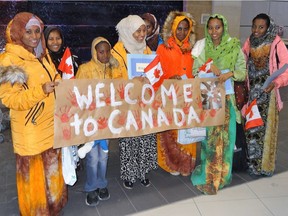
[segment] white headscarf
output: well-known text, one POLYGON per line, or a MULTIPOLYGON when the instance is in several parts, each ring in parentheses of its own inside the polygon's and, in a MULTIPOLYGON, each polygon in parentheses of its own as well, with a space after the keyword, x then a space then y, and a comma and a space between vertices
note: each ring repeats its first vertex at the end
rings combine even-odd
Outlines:
POLYGON ((124 18, 117 24, 116 29, 118 33, 119 37, 119 41, 123 41, 124 46, 129 53, 134 54, 143 54, 143 53, 146 48, 146 40, 145 42, 146 36, 143 41, 144 42, 139 43, 133 36, 133 33, 138 30, 140 26, 145 25, 144 21, 140 16, 136 15, 130 15, 125 18, 124 18))
MULTIPOLYGON (((41 26, 39 20, 37 19, 33 16, 27 23, 25 27, 26 30, 31 28, 33 26, 38 26, 38 28, 39 26, 41 33, 43 29, 41 29, 41 26)), ((36 48, 34 48, 34 51, 37 58, 38 58, 42 55, 43 51, 42 42, 40 37, 40 40, 36 48)))

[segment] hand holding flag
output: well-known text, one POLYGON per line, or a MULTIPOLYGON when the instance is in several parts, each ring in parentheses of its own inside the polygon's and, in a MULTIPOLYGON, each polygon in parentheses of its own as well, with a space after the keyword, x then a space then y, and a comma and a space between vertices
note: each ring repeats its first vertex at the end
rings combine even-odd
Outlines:
POLYGON ((212 72, 211 70, 211 66, 213 63, 213 61, 210 57, 199 69, 199 73, 208 73, 212 72))

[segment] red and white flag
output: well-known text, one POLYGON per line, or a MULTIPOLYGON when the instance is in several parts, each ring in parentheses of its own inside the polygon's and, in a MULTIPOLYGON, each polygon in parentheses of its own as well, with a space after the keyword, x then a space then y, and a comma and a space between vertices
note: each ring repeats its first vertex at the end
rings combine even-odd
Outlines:
POLYGON ((254 99, 250 104, 247 109, 245 113, 246 119, 245 129, 247 130, 255 127, 264 125, 264 123, 262 119, 259 111, 258 108, 256 99, 254 99))
POLYGON ((199 73, 208 73, 212 72, 211 70, 211 66, 213 63, 213 61, 210 57, 199 69, 199 73))
POLYGON ((146 76, 149 80, 151 84, 155 90, 156 91, 160 86, 163 82, 164 81, 163 76, 164 73, 163 72, 161 65, 159 56, 157 55, 144 70, 146 76))
POLYGON ((69 48, 67 47, 63 55, 60 63, 58 67, 58 69, 62 71, 62 79, 73 79, 74 77, 74 69, 72 61, 72 56, 69 48))

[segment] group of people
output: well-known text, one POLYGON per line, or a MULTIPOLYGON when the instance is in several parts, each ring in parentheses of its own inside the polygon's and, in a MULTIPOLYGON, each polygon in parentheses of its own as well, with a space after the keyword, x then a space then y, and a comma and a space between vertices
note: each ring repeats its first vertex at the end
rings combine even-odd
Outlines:
MULTIPOLYGON (((160 33, 160 27, 154 14, 130 15, 122 19, 116 26, 119 38, 118 42, 112 47, 109 41, 103 37, 98 37, 93 40, 91 47, 91 60, 81 65, 74 54, 72 58, 76 79, 128 79, 127 64, 127 54, 150 54, 155 51, 159 57, 165 79, 179 80, 185 78, 192 79, 198 77, 200 67, 212 58, 211 70, 221 83, 228 79, 246 82, 249 89, 248 102, 241 111, 237 108, 234 94, 227 94, 225 102, 225 119, 223 125, 206 127, 206 140, 201 142, 201 163, 196 167, 196 143, 185 145, 178 143, 178 131, 174 130, 134 137, 119 138, 120 162, 120 177, 125 188, 131 189, 138 179, 144 187, 148 187, 150 182, 146 175, 150 171, 159 167, 173 175, 191 176, 191 183, 205 194, 216 194, 218 190, 229 184, 232 179, 233 156, 236 140, 244 140, 246 152, 244 159, 250 174, 254 176, 272 176, 275 169, 278 121, 278 113, 283 107, 279 92, 279 88, 288 84, 288 70, 271 82, 265 90, 261 88, 267 77, 288 62, 288 51, 278 35, 274 21, 266 14, 259 14, 252 21, 252 33, 242 48, 239 40, 230 36, 228 30, 228 23, 224 15, 214 14, 208 18, 205 28, 205 38, 196 42, 195 29, 196 23, 192 15, 186 12, 172 11, 167 17, 160 33), (243 131, 245 109, 255 98, 265 125, 243 131), (229 72, 221 73, 224 69, 229 72)), ((55 89, 59 83, 62 73, 58 67, 66 47, 62 31, 59 27, 47 27, 44 32, 44 24, 36 15, 26 12, 20 12, 7 24, 5 52, 0 55, 0 96, 2 103, 10 109, 12 137, 16 161, 16 176, 20 215, 59 215, 67 200, 67 189, 62 174, 61 149, 53 149, 55 89)), ((86 180, 84 188, 87 193, 85 201, 88 206, 96 206, 100 200, 106 200, 110 198, 106 176, 108 152, 103 146, 108 146, 108 140, 95 140, 91 145, 86 157, 86 180)), ((134 77, 141 82, 149 82, 145 77, 134 77)))

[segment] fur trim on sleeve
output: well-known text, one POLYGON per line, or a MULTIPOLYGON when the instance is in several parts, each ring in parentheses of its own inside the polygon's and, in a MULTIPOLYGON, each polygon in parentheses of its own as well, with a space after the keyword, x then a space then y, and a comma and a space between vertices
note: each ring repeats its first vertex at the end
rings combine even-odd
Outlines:
POLYGON ((119 64, 118 60, 111 55, 109 61, 110 64, 112 68, 116 68, 120 65, 119 64))
POLYGON ((10 66, 4 67, 0 66, 0 84, 6 83, 9 82, 13 85, 16 83, 18 83, 22 84, 26 83, 28 77, 23 69, 17 66, 10 66))

